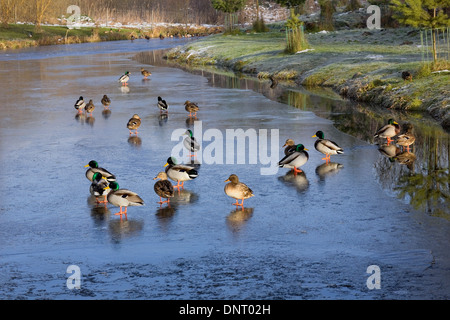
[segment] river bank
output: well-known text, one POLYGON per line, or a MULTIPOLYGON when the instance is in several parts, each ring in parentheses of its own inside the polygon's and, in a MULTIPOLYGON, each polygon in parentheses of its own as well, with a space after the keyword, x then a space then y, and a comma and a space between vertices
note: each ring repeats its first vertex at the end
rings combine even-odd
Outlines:
POLYGON ((289 80, 292 84, 310 87, 318 86, 331 88, 342 96, 353 100, 376 105, 383 108, 408 112, 413 111, 416 118, 421 113, 429 114, 447 130, 450 130, 449 98, 450 94, 449 87, 450 76, 448 71, 435 72, 435 69, 449 69, 448 62, 443 61, 438 67, 426 61, 426 54, 423 50, 419 31, 411 28, 384 29, 378 30, 358 29, 311 33, 307 34, 310 49, 294 54, 285 54, 285 34, 281 26, 273 25, 268 33, 247 33, 236 35, 228 35, 216 34, 170 50, 167 54, 167 60, 200 68, 208 65, 256 76, 263 79, 271 78, 277 81, 289 80), (412 81, 405 81, 402 77, 402 71, 409 71, 412 75, 412 81))
POLYGON ((221 29, 213 26, 168 25, 170 24, 158 25, 151 27, 114 27, 84 26, 77 28, 70 29, 64 25, 41 26, 41 32, 36 32, 34 24, 10 24, 8 27, 0 26, 0 50, 16 49, 48 45, 52 45, 82 43, 108 41, 128 40, 144 38, 144 39, 161 38, 204 36, 217 32, 221 29))

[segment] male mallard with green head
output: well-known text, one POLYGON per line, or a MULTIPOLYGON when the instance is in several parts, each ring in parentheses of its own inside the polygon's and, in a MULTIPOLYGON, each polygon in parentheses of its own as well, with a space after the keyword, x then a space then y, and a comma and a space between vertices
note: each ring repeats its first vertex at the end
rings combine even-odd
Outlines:
POLYGON ((387 145, 391 145, 389 144, 394 140, 390 139, 392 138, 400 133, 400 127, 398 123, 392 119, 389 119, 387 124, 382 127, 379 129, 377 131, 374 135, 375 138, 386 138, 387 140, 387 145))
POLYGON ((159 95, 158 98, 158 100, 157 105, 160 110, 160 112, 168 112, 168 105, 166 101, 167 100, 162 99, 159 95))
POLYGON ((110 191, 107 197, 108 202, 117 207, 120 207, 120 211, 114 215, 120 215, 121 220, 124 213, 125 217, 127 219, 127 206, 143 206, 144 202, 140 196, 136 193, 127 189, 120 189, 118 184, 115 180, 109 184, 110 191), (123 207, 125 208, 123 211, 123 207))
POLYGON ((236 199, 236 202, 232 205, 241 206, 243 209, 244 201, 244 200, 254 196, 253 191, 245 184, 239 181, 239 179, 237 175, 233 174, 231 174, 227 180, 224 181, 230 183, 226 184, 224 188, 225 194, 235 199, 236 199), (241 203, 238 202, 239 198, 241 201, 241 203))
POLYGON ((189 129, 183 134, 188 136, 183 140, 184 147, 185 146, 190 153, 190 157, 195 157, 195 153, 200 150, 200 146, 199 144, 193 135, 193 134, 192 130, 189 129))
POLYGON ((90 187, 90 191, 91 195, 95 196, 97 204, 98 203, 107 203, 107 196, 110 190, 110 188, 108 188, 109 184, 107 180, 107 178, 103 177, 101 173, 96 171, 93 175, 93 179, 90 187), (101 196, 105 197, 103 201, 99 201, 97 198, 101 196))
POLYGON ((123 86, 126 86, 127 85, 130 78, 130 74, 127 70, 119 79, 118 82, 122 83, 123 86))
POLYGON ((77 110, 79 114, 81 114, 85 108, 86 104, 82 96, 81 95, 77 101, 76 101, 74 106, 76 110, 77 110))
POLYGON ((309 157, 308 153, 305 151, 309 150, 304 148, 303 144, 297 144, 294 150, 289 153, 282 159, 281 159, 278 164, 280 168, 281 167, 293 169, 295 175, 302 172, 299 168, 305 164, 308 161, 309 157))
POLYGON ((115 175, 114 175, 107 170, 99 166, 98 162, 94 160, 91 160, 88 164, 83 167, 89 167, 85 174, 87 179, 92 182, 93 180, 94 173, 99 172, 102 176, 106 178, 108 182, 111 182, 116 180, 116 179, 115 175))
POLYGON ((195 179, 198 175, 198 172, 192 167, 184 165, 177 164, 175 157, 169 157, 164 167, 167 167, 165 171, 169 178, 178 183, 173 187, 178 188, 184 188, 184 182, 195 179))
POLYGON ((315 149, 325 155, 325 156, 326 157, 321 159, 324 160, 329 164, 331 155, 342 154, 344 153, 344 151, 338 144, 333 141, 324 138, 324 133, 321 131, 317 131, 315 135, 311 136, 313 137, 317 137, 318 138, 315 143, 315 149))

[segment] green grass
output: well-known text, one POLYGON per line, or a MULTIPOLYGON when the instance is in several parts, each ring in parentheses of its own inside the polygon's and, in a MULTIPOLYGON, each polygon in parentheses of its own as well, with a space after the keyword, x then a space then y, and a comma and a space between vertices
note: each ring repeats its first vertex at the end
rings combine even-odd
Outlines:
POLYGON ((186 46, 172 50, 168 56, 175 61, 192 63, 192 66, 207 63, 237 71, 251 73, 261 78, 267 78, 271 75, 279 79, 290 79, 307 86, 328 86, 342 94, 352 94, 347 97, 362 101, 376 103, 387 108, 423 110, 433 105, 444 105, 448 99, 448 74, 432 75, 430 70, 448 68, 448 61, 431 67, 423 64, 419 35, 406 28, 378 31, 373 31, 369 34, 363 29, 350 30, 326 33, 307 34, 307 39, 313 51, 297 54, 289 54, 284 52, 286 45, 286 36, 283 28, 270 26, 270 31, 263 33, 248 32, 237 35, 215 35, 190 43, 186 46), (407 69, 413 74, 413 82, 405 81, 401 78, 401 73, 407 69))

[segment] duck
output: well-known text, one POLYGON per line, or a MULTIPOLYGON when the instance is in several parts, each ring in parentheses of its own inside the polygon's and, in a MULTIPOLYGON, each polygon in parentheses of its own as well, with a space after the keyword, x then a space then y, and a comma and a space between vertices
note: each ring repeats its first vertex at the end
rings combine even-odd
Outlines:
POLYGON ((282 148, 286 148, 284 150, 284 154, 287 155, 288 155, 294 151, 295 151, 296 147, 296 145, 293 139, 287 139, 282 147, 282 148))
POLYGON ((101 100, 101 102, 104 107, 104 109, 109 109, 109 108, 111 101, 109 97, 105 94, 101 100))
POLYGON ((143 206, 144 202, 142 198, 136 193, 127 189, 120 189, 119 185, 116 181, 112 181, 109 185, 110 190, 107 196, 107 201, 116 207, 120 207, 120 211, 114 215, 120 215, 121 221, 123 213, 127 219, 127 206, 143 206), (123 206, 125 208, 123 211, 123 206))
POLYGON ((253 191, 244 183, 240 182, 238 176, 235 174, 231 174, 225 182, 229 182, 229 183, 225 185, 224 190, 225 194, 232 198, 236 199, 236 202, 232 204, 234 205, 244 207, 244 200, 254 196, 253 191), (241 203, 239 203, 238 199, 241 199, 241 203))
POLYGON ((74 106, 77 111, 78 109, 78 113, 80 113, 80 114, 84 111, 86 104, 83 98, 83 96, 80 96, 77 101, 76 101, 74 106))
POLYGON ((119 78, 118 82, 121 82, 123 86, 126 86, 128 81, 129 81, 130 77, 130 75, 129 71, 126 71, 125 74, 124 74, 119 78))
POLYGON ((395 120, 391 119, 389 119, 387 124, 382 127, 379 129, 377 131, 374 135, 374 138, 386 138, 387 140, 387 145, 391 145, 389 144, 394 140, 390 139, 392 138, 400 133, 400 126, 395 120))
POLYGON ((165 203, 169 204, 170 202, 170 198, 174 197, 174 188, 172 184, 168 179, 167 173, 163 172, 159 172, 155 178, 153 179, 155 180, 160 179, 155 183, 154 188, 155 193, 160 197, 160 201, 158 203, 161 205, 165 203), (166 198, 168 200, 163 201, 162 202, 162 198, 166 198))
POLYGON ((150 75, 151 77, 151 72, 143 68, 140 69, 142 75, 144 76, 144 79, 147 79, 150 75))
POLYGON ((110 188, 108 188, 109 184, 107 180, 107 178, 103 177, 101 173, 96 171, 93 175, 93 179, 91 184, 90 187, 90 194, 96 197, 96 202, 99 203, 107 203, 107 196, 110 190, 110 188), (97 198, 101 196, 105 197, 103 201, 99 201, 97 198))
POLYGON ((189 111, 189 117, 196 117, 196 114, 199 110, 199 108, 197 104, 189 101, 188 99, 184 104, 185 105, 185 109, 188 113, 189 111))
POLYGON ((188 136, 183 140, 184 147, 185 146, 190 153, 191 158, 192 157, 195 156, 195 153, 200 150, 200 146, 193 134, 192 130, 189 129, 183 134, 188 136))
POLYGON ((166 101, 159 96, 158 95, 158 100, 157 105, 160 110, 160 112, 168 112, 168 105, 166 101))
POLYGON ((95 106, 92 99, 91 98, 87 104, 86 104, 85 108, 86 112, 90 114, 90 116, 92 116, 92 112, 95 110, 95 106))
POLYGON ((173 157, 169 157, 164 167, 167 167, 165 171, 169 178, 178 183, 173 188, 178 188, 180 191, 180 187, 184 189, 184 182, 192 180, 198 177, 198 172, 193 167, 184 165, 177 164, 177 160, 173 157))
POLYGON ((329 164, 331 155, 342 154, 344 153, 344 150, 336 143, 330 140, 324 138, 324 134, 323 131, 317 131, 315 135, 311 136, 313 137, 317 137, 318 138, 315 143, 315 149, 320 152, 324 154, 325 154, 325 158, 322 158, 322 160, 325 160, 327 164, 328 162, 329 164))
POLYGON ((98 162, 94 160, 91 160, 88 164, 83 167, 88 167, 90 168, 86 171, 85 175, 88 180, 92 182, 93 180, 94 173, 98 172, 109 182, 115 181, 116 180, 116 176, 107 170, 99 166, 98 162))
POLYGON ((408 71, 403 71, 402 74, 402 79, 406 81, 406 80, 411 81, 412 81, 412 74, 408 71))
POLYGON ((293 169, 295 175, 298 173, 304 172, 302 170, 298 169, 298 168, 302 166, 307 162, 309 158, 308 149, 305 148, 303 144, 297 144, 294 150, 279 161, 278 165, 281 167, 293 169))
POLYGON ((410 153, 410 147, 415 141, 415 136, 413 133, 413 129, 412 125, 408 124, 402 126, 406 129, 405 132, 397 136, 396 140, 395 138, 395 143, 403 148, 404 147, 406 147, 408 153, 409 151, 410 153))
POLYGON ((129 120, 127 123, 127 128, 129 129, 129 133, 130 135, 134 133, 135 134, 137 135, 138 133, 137 129, 140 127, 141 123, 141 118, 136 114, 134 114, 129 120), (131 132, 134 130, 135 130, 135 132, 131 132))

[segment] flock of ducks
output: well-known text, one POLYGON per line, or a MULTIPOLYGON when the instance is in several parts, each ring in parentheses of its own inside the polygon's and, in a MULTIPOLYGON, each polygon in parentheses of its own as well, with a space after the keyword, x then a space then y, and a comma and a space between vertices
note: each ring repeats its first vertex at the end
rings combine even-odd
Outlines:
MULTIPOLYGON (((114 215, 127 216, 127 207, 132 206, 143 206, 145 201, 136 193, 127 189, 120 188, 115 175, 104 168, 100 167, 97 161, 92 160, 84 167, 89 167, 84 175, 91 182, 90 189, 91 195, 95 196, 97 203, 111 204, 121 209, 114 215)), ((170 199, 174 197, 174 190, 184 188, 184 183, 198 177, 198 172, 195 167, 183 164, 178 164, 174 157, 169 157, 165 165, 165 170, 158 173, 153 180, 157 180, 154 185, 154 191, 159 198, 157 203, 170 205, 170 199), (172 184, 169 179, 175 181, 176 185, 172 184)), ((296 144, 293 139, 287 139, 284 145, 284 156, 278 163, 278 167, 291 169, 294 175, 303 172, 300 168, 306 164, 309 159, 308 149, 302 144, 296 144)), ((386 139, 387 146, 393 142, 408 149, 416 141, 411 129, 400 135, 400 126, 394 119, 389 119, 388 123, 376 131, 374 138, 386 139)), ((237 201, 233 205, 244 208, 244 201, 254 196, 253 190, 240 180, 236 174, 232 174, 223 182, 228 182, 224 188, 225 194, 237 201)), ((325 156, 322 160, 329 164, 331 155, 343 154, 344 150, 335 142, 329 139, 325 139, 324 131, 318 131, 311 137, 317 137, 313 147, 325 156)), ((183 140, 183 144, 190 153, 189 157, 194 157, 201 147, 189 128, 185 133, 187 137, 183 140)), ((79 114, 85 112, 91 114, 95 108, 91 98, 87 104, 81 95, 74 105, 79 114)), ((130 135, 137 134, 142 121, 138 114, 134 114, 126 124, 130 135)), ((183 104, 190 117, 195 117, 200 107, 195 103, 187 101, 183 104)), ((166 101, 158 97, 157 106, 161 112, 168 112, 169 107, 166 101)), ((130 79, 130 74, 127 70, 118 80, 125 87, 130 79)), ((111 101, 105 94, 101 101, 105 109, 109 108, 111 101)), ((141 73, 145 80, 152 73, 142 68, 141 73)))

